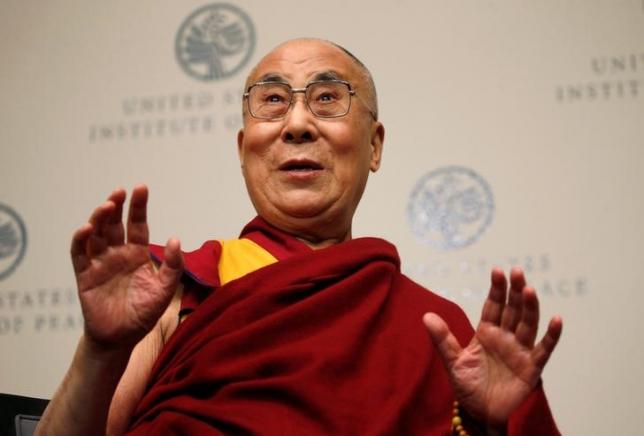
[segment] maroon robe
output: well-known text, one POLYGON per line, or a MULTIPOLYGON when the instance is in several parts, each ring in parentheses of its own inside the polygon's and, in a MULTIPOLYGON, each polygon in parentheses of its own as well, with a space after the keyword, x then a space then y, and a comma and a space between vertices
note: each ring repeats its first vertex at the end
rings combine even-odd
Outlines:
MULTIPOLYGON (((157 434, 376 435, 449 435, 454 397, 445 369, 421 320, 424 313, 431 311, 443 317, 463 347, 470 341, 474 331, 461 308, 418 285, 401 273, 396 247, 381 239, 360 238, 315 251, 257 218, 241 233, 269 250, 279 261, 219 287, 215 270, 217 254, 212 244, 185 257, 189 272, 184 309, 195 310, 177 329, 162 351, 152 371, 145 394, 133 417, 129 435, 157 434)), ((510 435, 554 435, 558 433, 540 385, 513 415, 507 428, 510 435)), ((468 428, 469 434, 477 434, 476 428, 468 428)))

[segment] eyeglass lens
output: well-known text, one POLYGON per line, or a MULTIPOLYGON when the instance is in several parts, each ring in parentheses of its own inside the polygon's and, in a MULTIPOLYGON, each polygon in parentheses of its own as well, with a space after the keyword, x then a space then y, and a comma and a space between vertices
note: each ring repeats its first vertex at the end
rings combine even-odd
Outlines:
MULTIPOLYGON (((309 84, 306 89, 306 102, 313 114, 320 117, 336 117, 345 115, 348 111, 350 106, 350 93, 347 84, 340 82, 317 82, 309 84)), ((252 87, 249 92, 249 100, 250 110, 253 116, 266 119, 279 118, 286 114, 290 106, 292 93, 290 85, 279 83, 260 83, 252 87)))

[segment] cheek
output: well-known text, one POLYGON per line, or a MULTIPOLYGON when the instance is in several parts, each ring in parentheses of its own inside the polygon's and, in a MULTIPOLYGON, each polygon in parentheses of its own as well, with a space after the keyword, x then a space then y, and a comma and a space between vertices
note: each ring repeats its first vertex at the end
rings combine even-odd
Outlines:
POLYGON ((353 136, 346 136, 347 140, 337 144, 334 150, 335 154, 335 174, 340 185, 347 194, 357 191, 362 191, 369 173, 371 158, 371 146, 363 137, 353 136))
POLYGON ((360 173, 364 167, 369 168, 371 157, 371 146, 369 142, 367 133, 360 129, 360 127, 354 126, 355 131, 345 126, 345 128, 337 129, 329 132, 328 139, 337 169, 342 168, 342 172, 349 172, 355 174, 360 173))
POLYGON ((255 125, 246 129, 244 139, 242 143, 242 163, 245 164, 256 163, 252 161, 259 159, 264 161, 268 156, 271 148, 270 146, 279 135, 279 129, 275 126, 269 123, 263 123, 260 125, 255 125))
POLYGON ((358 153, 360 147, 359 140, 359 136, 357 135, 344 125, 342 128, 331 129, 327 134, 327 140, 331 147, 334 154, 344 156, 358 153))

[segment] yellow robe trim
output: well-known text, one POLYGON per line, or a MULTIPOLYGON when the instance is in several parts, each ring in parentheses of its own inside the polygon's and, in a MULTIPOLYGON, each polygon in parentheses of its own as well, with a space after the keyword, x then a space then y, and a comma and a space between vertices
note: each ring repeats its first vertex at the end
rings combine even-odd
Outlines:
POLYGON ((220 283, 222 286, 229 282, 270 264, 277 262, 276 258, 263 248, 251 240, 242 238, 234 240, 220 241, 222 247, 221 256, 219 262, 219 273, 220 283))

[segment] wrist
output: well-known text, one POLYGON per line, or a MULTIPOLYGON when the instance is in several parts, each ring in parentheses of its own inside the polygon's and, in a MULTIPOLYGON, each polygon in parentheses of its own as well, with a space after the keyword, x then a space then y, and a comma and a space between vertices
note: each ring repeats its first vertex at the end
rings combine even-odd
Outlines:
POLYGON ((452 434, 463 436, 507 436, 507 423, 490 423, 476 417, 469 413, 459 405, 458 401, 455 401, 453 406, 452 427, 452 434))
POLYGON ((99 373, 103 376, 107 377, 106 381, 111 380, 118 382, 128 363, 133 347, 128 346, 116 348, 111 348, 103 346, 84 334, 80 338, 75 360, 79 360, 84 368, 92 372, 99 373))
POLYGON ((92 434, 104 434, 109 408, 115 391, 128 363, 131 352, 128 348, 110 349, 98 344, 84 333, 80 339, 70 367, 57 391, 46 409, 38 426, 40 434, 75 434, 79 435, 92 434))

